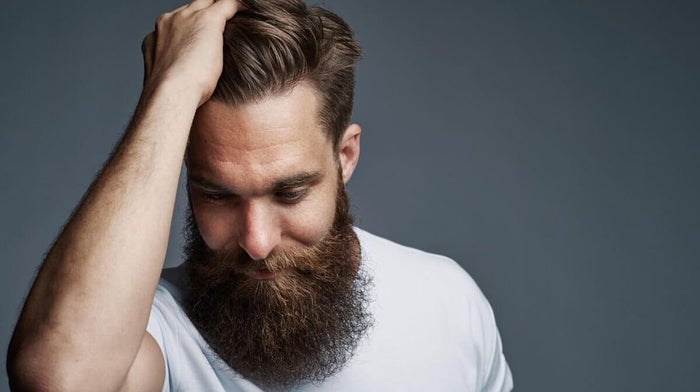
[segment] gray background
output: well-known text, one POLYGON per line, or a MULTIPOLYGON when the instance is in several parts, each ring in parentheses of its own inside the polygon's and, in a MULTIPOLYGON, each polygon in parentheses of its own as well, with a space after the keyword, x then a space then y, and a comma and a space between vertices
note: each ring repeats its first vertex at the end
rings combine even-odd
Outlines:
MULTIPOLYGON (((355 120, 364 126, 362 160, 349 189, 361 227, 403 243, 450 256, 463 264, 481 286, 495 310, 506 352, 519 391, 698 391, 696 379, 700 348, 699 281, 700 197, 699 3, 678 1, 556 1, 462 2, 341 0, 325 2, 352 25, 366 52, 358 68, 355 120)), ((3 259, 0 280, 0 347, 5 351, 18 311, 42 257, 122 132, 138 99, 142 74, 140 43, 160 13, 181 5, 178 1, 127 1, 101 2, 8 2, 0 14, 1 86, 0 97, 0 255, 3 259)), ((168 261, 178 262, 183 199, 179 197, 168 261)), ((0 390, 8 387, 5 373, 1 373, 0 390)))

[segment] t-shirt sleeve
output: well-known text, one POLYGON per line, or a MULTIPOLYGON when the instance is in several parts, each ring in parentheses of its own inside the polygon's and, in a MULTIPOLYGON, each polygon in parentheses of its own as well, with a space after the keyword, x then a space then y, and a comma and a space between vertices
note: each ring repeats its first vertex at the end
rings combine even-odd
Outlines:
POLYGON ((494 348, 489 365, 487 366, 488 372, 485 383, 482 388, 482 392, 507 392, 513 390, 513 384, 512 375, 503 353, 501 340, 497 330, 495 330, 495 341, 493 345, 494 348))
MULTIPOLYGON (((511 372, 503 352, 503 348, 494 313, 488 300, 471 276, 459 265, 459 264, 448 258, 448 276, 457 279, 454 285, 454 292, 461 292, 460 298, 464 300, 464 307, 469 310, 466 317, 466 326, 462 324, 470 333, 474 351, 473 355, 478 359, 476 389, 481 392, 510 392, 513 388, 513 381, 511 372)), ((454 298, 452 304, 456 304, 454 298)))
POLYGON ((159 287, 158 286, 147 325, 147 331, 155 340, 158 344, 163 355, 165 366, 165 376, 162 389, 162 392, 170 392, 170 367, 168 359, 167 345, 166 342, 172 334, 168 327, 164 314, 164 308, 165 304, 161 297, 163 288, 159 287))

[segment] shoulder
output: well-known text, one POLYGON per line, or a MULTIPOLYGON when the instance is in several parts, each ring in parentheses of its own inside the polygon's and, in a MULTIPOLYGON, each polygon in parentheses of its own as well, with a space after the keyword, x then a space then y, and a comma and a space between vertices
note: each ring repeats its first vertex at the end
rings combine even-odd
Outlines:
POLYGON ((378 299, 389 306, 404 309, 409 306, 413 315, 420 315, 442 321, 443 325, 455 329, 456 333, 463 336, 468 330, 478 336, 483 336, 492 341, 498 334, 492 309, 487 299, 475 281, 461 265, 451 258, 403 245, 356 228, 363 248, 363 261, 372 274, 378 299))
POLYGON ((478 302, 487 303, 486 299, 475 281, 461 265, 451 258, 404 245, 376 235, 359 228, 355 228, 361 243, 364 262, 381 278, 392 277, 403 282, 407 285, 419 284, 418 287, 429 288, 448 294, 454 299, 455 297, 478 302))
POLYGON ((440 362, 440 367, 447 369, 456 363, 462 366, 453 373, 467 372, 484 391, 508 391, 512 383, 509 369, 502 352, 502 346, 493 311, 487 299, 475 281, 461 265, 451 258, 403 245, 356 228, 363 250, 363 261, 373 273, 377 303, 376 308, 381 315, 391 320, 384 338, 389 339, 394 336, 410 336, 413 346, 420 346, 423 339, 426 343, 422 350, 426 352, 435 351, 448 362, 440 362), (441 336, 437 341, 434 336, 441 336))

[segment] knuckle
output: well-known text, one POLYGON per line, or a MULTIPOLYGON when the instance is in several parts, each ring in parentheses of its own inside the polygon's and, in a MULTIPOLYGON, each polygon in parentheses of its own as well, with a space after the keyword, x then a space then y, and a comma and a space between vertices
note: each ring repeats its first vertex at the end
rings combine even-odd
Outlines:
POLYGON ((168 12, 162 14, 157 17, 156 22, 157 25, 161 25, 166 21, 172 16, 172 14, 168 12))
POLYGON ((218 13, 214 12, 210 9, 202 9, 197 11, 196 15, 198 19, 205 21, 210 21, 217 18, 218 17, 218 13))
POLYGON ((172 23, 177 24, 182 23, 184 19, 185 20, 189 18, 190 16, 191 11, 187 11, 187 9, 183 9, 171 14, 171 17, 172 23))
POLYGON ((184 16, 186 16, 191 14, 195 12, 195 10, 194 10, 188 6, 187 6, 183 8, 175 15, 184 16))
POLYGON ((173 15, 173 18, 176 19, 181 20, 186 18, 190 15, 192 11, 188 11, 187 9, 183 9, 173 15))

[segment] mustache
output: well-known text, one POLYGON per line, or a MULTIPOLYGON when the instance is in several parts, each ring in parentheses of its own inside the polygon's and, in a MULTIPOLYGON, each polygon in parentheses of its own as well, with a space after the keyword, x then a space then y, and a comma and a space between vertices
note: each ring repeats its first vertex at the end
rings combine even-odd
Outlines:
POLYGON ((323 380, 339 371, 353 354, 361 338, 372 324, 373 318, 367 306, 370 301, 371 276, 361 269, 362 253, 360 241, 353 229, 353 221, 343 183, 339 179, 336 200, 336 213, 331 228, 311 246, 295 240, 293 236, 273 249, 265 259, 253 260, 233 238, 225 248, 215 250, 208 247, 199 233, 193 213, 188 216, 185 247, 188 276, 188 286, 184 306, 189 317, 219 358, 244 377, 262 386, 276 390, 323 380), (275 279, 253 279, 248 270, 286 271, 275 279))
POLYGON ((205 279, 212 285, 218 285, 233 281, 238 276, 255 271, 264 270, 274 272, 285 270, 305 276, 313 275, 315 279, 324 280, 329 280, 333 278, 332 263, 327 262, 319 263, 319 260, 327 261, 341 256, 328 251, 337 248, 331 245, 340 243, 342 239, 330 232, 319 244, 305 247, 294 247, 287 249, 275 249, 264 259, 254 260, 241 248, 237 246, 217 252, 206 248, 207 257, 200 259, 199 263, 203 263, 198 270, 201 278, 205 279))

